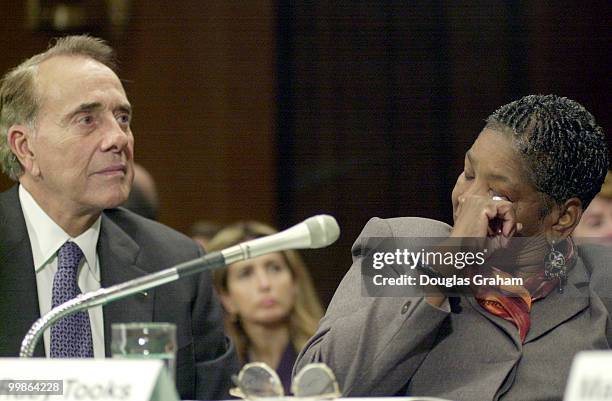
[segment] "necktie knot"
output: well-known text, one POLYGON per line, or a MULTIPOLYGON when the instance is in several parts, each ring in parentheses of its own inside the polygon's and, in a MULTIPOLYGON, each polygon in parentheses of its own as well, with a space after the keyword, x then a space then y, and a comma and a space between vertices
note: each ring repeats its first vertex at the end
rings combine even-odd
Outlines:
POLYGON ((75 243, 70 241, 66 241, 60 248, 58 252, 58 269, 62 270, 65 269, 77 271, 80 262, 84 255, 80 247, 75 243))

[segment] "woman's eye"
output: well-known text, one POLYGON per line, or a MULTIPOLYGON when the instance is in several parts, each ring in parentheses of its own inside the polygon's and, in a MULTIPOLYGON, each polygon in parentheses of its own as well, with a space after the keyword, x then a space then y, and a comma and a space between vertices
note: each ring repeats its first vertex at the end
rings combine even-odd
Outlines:
POLYGON ((492 190, 490 190, 489 193, 490 197, 494 198, 492 197, 500 198, 503 200, 510 202, 512 202, 512 200, 507 196, 499 192, 492 190))
POLYGON ((591 219, 587 220, 587 226, 591 228, 596 228, 600 227, 602 222, 601 219, 591 219))
POLYGON ((280 265, 276 264, 270 264, 268 265, 267 266, 267 270, 270 272, 279 272, 283 269, 282 268, 280 265))
POLYGON ((237 272, 237 278, 248 278, 251 274, 251 269, 250 269, 246 268, 248 269, 243 269, 237 272))

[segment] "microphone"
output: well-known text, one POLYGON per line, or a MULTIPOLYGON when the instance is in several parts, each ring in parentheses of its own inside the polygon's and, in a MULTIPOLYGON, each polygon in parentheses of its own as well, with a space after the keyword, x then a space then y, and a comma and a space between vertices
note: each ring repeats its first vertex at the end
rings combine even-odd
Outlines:
POLYGON ((104 305, 126 297, 179 279, 186 276, 209 270, 213 270, 243 260, 253 258, 269 253, 293 249, 319 248, 327 246, 336 241, 340 233, 339 227, 335 219, 328 215, 318 215, 309 218, 297 225, 275 234, 241 243, 223 250, 214 252, 190 261, 184 262, 173 267, 153 273, 116 285, 80 295, 54 308, 35 322, 23 339, 20 352, 20 357, 31 357, 38 341, 44 331, 58 320, 68 315, 97 306, 104 305))
POLYGON ((312 249, 325 247, 336 241, 340 233, 339 227, 335 219, 329 215, 318 215, 309 218, 302 222, 292 227, 278 233, 244 242, 228 248, 205 255, 203 258, 181 264, 176 266, 177 274, 181 277, 201 271, 202 263, 206 265, 206 269, 213 269, 231 264, 242 260, 254 258, 266 254, 291 249, 312 249))

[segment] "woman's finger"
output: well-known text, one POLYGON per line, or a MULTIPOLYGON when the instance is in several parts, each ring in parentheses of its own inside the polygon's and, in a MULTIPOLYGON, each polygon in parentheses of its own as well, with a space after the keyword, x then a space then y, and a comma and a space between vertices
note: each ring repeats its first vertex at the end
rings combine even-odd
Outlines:
POLYGON ((515 230, 517 223, 516 218, 516 214, 512 204, 510 202, 498 205, 497 212, 498 212, 497 217, 503 221, 502 230, 502 234, 506 237, 510 237, 515 230))

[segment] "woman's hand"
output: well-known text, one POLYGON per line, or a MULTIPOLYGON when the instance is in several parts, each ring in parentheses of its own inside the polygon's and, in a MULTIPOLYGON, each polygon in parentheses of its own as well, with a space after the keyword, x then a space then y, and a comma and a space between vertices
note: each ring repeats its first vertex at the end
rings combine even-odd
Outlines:
MULTIPOLYGON (((507 247, 511 238, 522 229, 522 224, 517 222, 516 212, 513 203, 498 196, 490 197, 474 195, 467 195, 458 197, 458 206, 456 210, 455 224, 449 238, 461 238, 461 246, 477 251, 487 249, 487 256, 492 255, 495 250, 507 247)), ((426 289, 426 302, 438 308, 444 302, 445 296, 439 288, 429 285, 426 289)), ((459 270, 449 265, 443 265, 430 266, 439 274, 446 277, 467 274, 466 270, 459 270)), ((456 241, 449 240, 439 244, 442 250, 445 246, 454 247, 458 245, 456 241)))
POLYGON ((492 251, 508 245, 509 239, 522 229, 522 224, 517 222, 515 210, 512 203, 507 200, 500 197, 493 197, 474 195, 467 195, 458 197, 458 205, 455 218, 455 223, 452 231, 450 237, 463 238, 474 238, 474 242, 472 246, 483 248, 488 247, 492 251))

